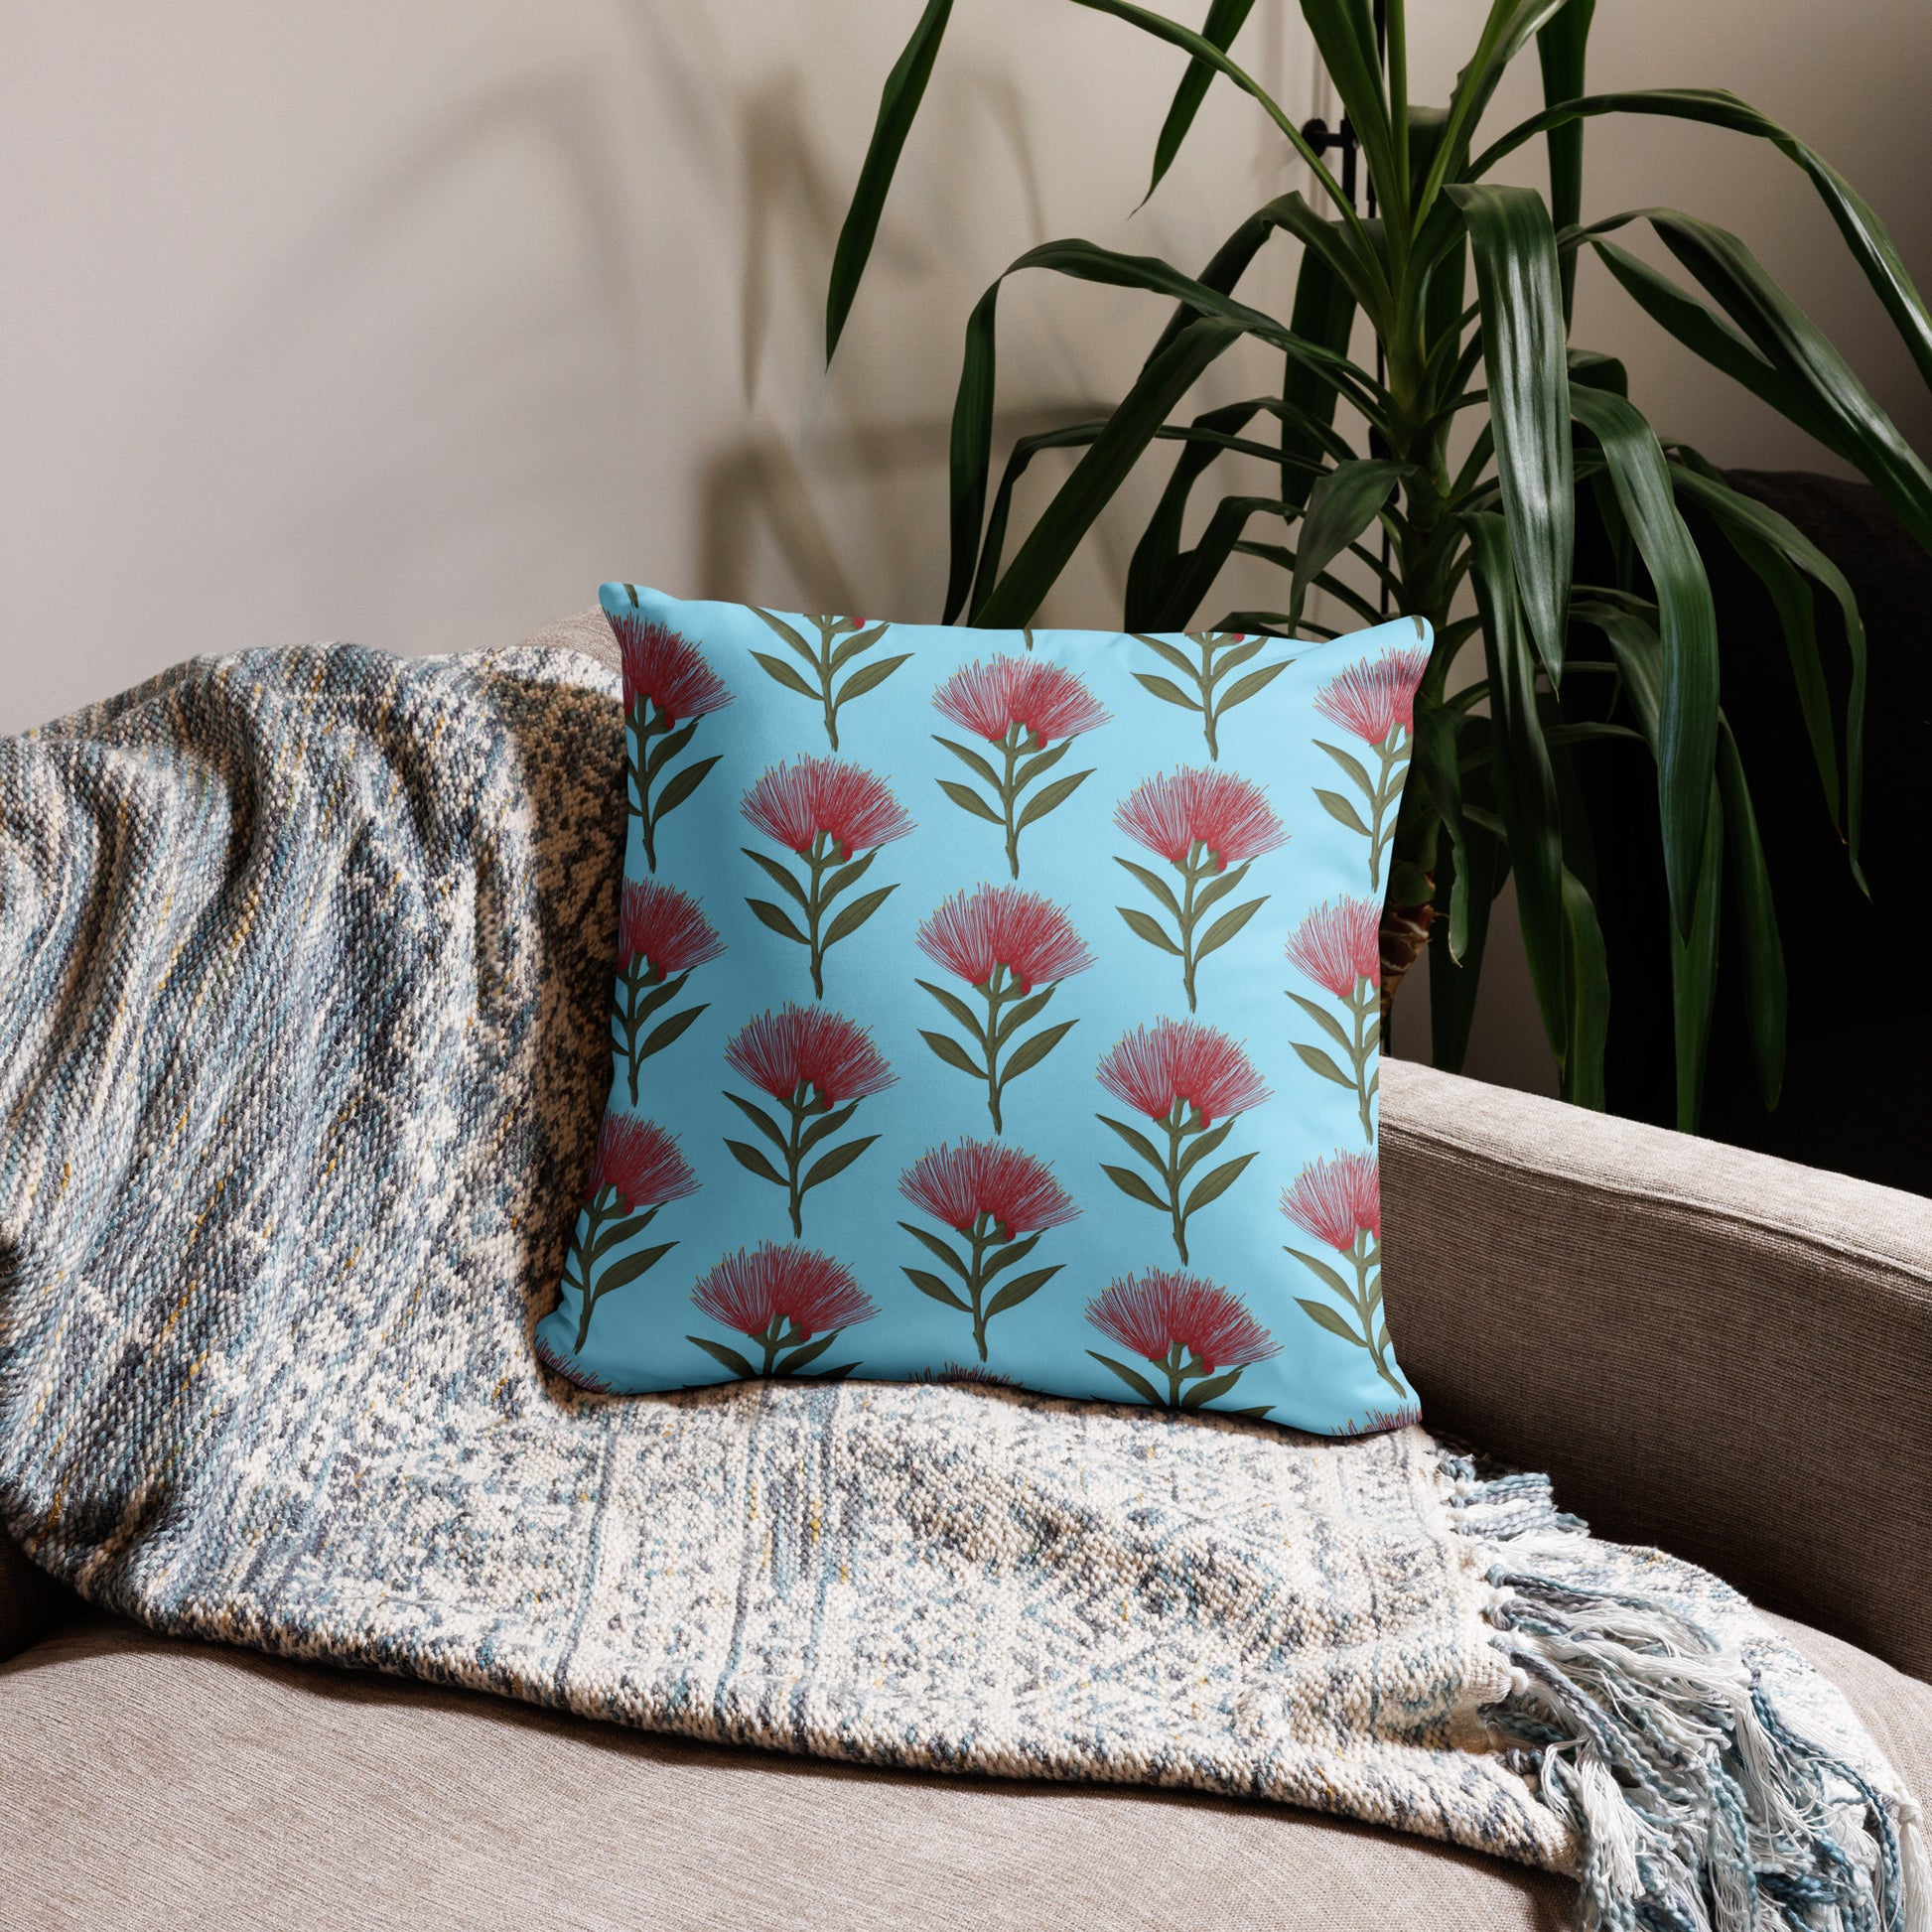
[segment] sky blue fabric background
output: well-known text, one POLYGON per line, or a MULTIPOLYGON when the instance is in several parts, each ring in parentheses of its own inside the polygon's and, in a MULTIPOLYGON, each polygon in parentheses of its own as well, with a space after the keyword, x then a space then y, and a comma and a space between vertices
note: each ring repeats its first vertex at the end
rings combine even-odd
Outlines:
MULTIPOLYGON (((1235 1290, 1284 1346, 1278 1357, 1248 1366, 1225 1408, 1273 1404, 1272 1420, 1334 1434, 1399 1404, 1362 1349, 1322 1330, 1297 1305, 1322 1290, 1284 1245, 1322 1252, 1278 1209, 1281 1190, 1311 1158, 1363 1148, 1355 1095, 1310 1072, 1292 1043, 1318 1037, 1285 993, 1319 994, 1283 956, 1287 934, 1317 901, 1368 894, 1367 843, 1321 809, 1313 788, 1349 789, 1313 741, 1349 742, 1311 702, 1335 673, 1419 637, 1406 620, 1325 643, 1270 642, 1257 664, 1293 659, 1262 693, 1221 718, 1219 765, 1260 782, 1291 837, 1256 860, 1238 897, 1268 897, 1258 915, 1200 967, 1200 1018, 1242 1040, 1274 1097, 1241 1118, 1219 1158, 1260 1151, 1224 1197, 1189 1223, 1190 1270, 1235 1290)), ((734 694, 730 706, 704 719, 689 753, 721 758, 696 794, 657 827, 657 876, 695 896, 729 950, 694 973, 683 1005, 701 997, 709 1008, 672 1047, 646 1060, 637 1107, 614 1086, 614 1103, 670 1127, 703 1185, 664 1207, 633 1245, 679 1244, 651 1273, 600 1300, 585 1354, 572 1358, 579 1300, 573 1287, 538 1331, 548 1352, 622 1391, 656 1391, 725 1379, 687 1333, 737 1340, 691 1306, 691 1285, 728 1250, 791 1236, 783 1191, 741 1170, 722 1143, 754 1138, 723 1090, 751 1091, 723 1062, 725 1041, 756 1011, 813 997, 804 950, 760 926, 746 897, 778 897, 741 848, 772 849, 741 816, 740 799, 769 764, 828 752, 819 706, 775 683, 750 653, 785 654, 757 614, 735 605, 679 602, 639 588, 639 607, 691 639, 734 694)), ((1045 1020, 1078 1019, 1048 1059, 1006 1089, 1004 1138, 1046 1160, 1082 1214, 1045 1234, 1027 1266, 1064 1265, 1041 1291, 989 1325, 989 1367, 1040 1392, 1122 1401, 1124 1385, 1087 1352, 1125 1353, 1088 1323, 1085 1305, 1116 1276, 1177 1264, 1165 1217, 1121 1193, 1099 1168, 1127 1156, 1095 1114, 1132 1115, 1095 1082, 1096 1063, 1130 1027, 1187 1013, 1177 962, 1130 933, 1116 907, 1150 903, 1114 856, 1162 867, 1111 822, 1115 803, 1150 773, 1208 762, 1197 716, 1148 696, 1133 673, 1162 669, 1146 646, 1121 633, 1035 630, 1033 653, 1074 669, 1113 718, 1078 740, 1055 773, 1094 768, 1068 801, 1023 834, 1021 884, 1063 904, 1098 963, 1063 981, 1045 1020)), ((918 830, 882 849, 863 885, 897 888, 862 930, 826 953, 824 1004, 868 1026, 898 1080, 862 1104, 850 1130, 882 1136, 846 1173, 806 1196, 803 1242, 844 1259, 883 1312, 846 1330, 824 1363, 858 1357, 860 1377, 897 1380, 976 1358, 968 1319, 913 1290, 900 1266, 933 1266, 897 1224, 926 1220, 899 1195, 899 1173, 938 1141, 991 1137, 983 1085, 941 1063, 919 1031, 949 1026, 916 979, 950 983, 913 942, 916 925, 952 891, 1009 880, 1002 831, 950 803, 936 781, 967 776, 933 736, 969 737, 933 710, 932 691, 957 667, 996 650, 1022 652, 1021 633, 897 624, 872 654, 914 653, 891 678, 839 711, 839 754, 885 778, 918 830)), ((626 876, 645 876, 636 819, 632 818, 626 876)), ((606 611, 629 608, 625 586, 605 586, 606 611)))

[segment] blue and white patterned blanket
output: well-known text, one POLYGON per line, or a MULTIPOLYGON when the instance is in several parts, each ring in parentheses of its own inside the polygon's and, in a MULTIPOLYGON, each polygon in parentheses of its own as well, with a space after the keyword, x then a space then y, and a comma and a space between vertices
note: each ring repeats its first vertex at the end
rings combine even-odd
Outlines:
POLYGON ((1592 1924, 1925 1926, 1906 1802, 1846 1707, 1722 1586, 1681 1565, 1595 1543, 1555 1515, 1539 1478, 1480 1480, 1416 1428, 1355 1443, 963 1387, 737 1385, 699 1395, 608 1400, 565 1387, 534 1358, 609 1077, 608 1005, 622 803, 616 676, 585 654, 537 648, 411 662, 342 645, 200 660, 0 750, 0 1522, 40 1563, 96 1601, 162 1629, 470 1685, 665 1730, 885 1763, 1187 1786, 1311 1804, 1581 1875, 1592 1924))

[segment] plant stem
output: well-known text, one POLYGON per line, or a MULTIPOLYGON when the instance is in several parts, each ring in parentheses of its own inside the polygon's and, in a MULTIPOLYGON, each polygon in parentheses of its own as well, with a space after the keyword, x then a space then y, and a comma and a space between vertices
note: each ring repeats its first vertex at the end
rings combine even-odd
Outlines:
POLYGON ((573 1256, 577 1261, 582 1287, 582 1303, 574 1352, 581 1353, 586 1343, 592 1315, 598 1297, 592 1285, 591 1257, 608 1215, 606 1197, 610 1196, 609 1206, 616 1206, 615 1190, 606 1187, 599 1190, 585 1207, 587 1225, 581 1241, 573 1244, 573 1256))
POLYGON ((999 1076, 997 1035, 1000 1011, 1006 996, 1004 981, 1007 969, 997 962, 984 990, 988 1008, 986 1032, 986 1046, 989 1113, 996 1135, 1003 1133, 1001 1099, 1003 1083, 999 1076))
POLYGON ((801 1143, 804 1120, 811 1107, 806 1097, 810 1090, 808 1082, 800 1080, 787 1103, 790 1119, 790 1131, 787 1149, 787 1171, 791 1229, 795 1238, 802 1236, 800 1169, 802 1157, 801 1143))
POLYGON ((1380 1006, 1380 983, 1361 976, 1350 1002, 1353 1020, 1353 1068, 1356 1082, 1361 1124, 1366 1142, 1373 1148, 1374 1134, 1371 1116, 1367 1065, 1368 1057, 1367 1029, 1369 1013, 1380 1006))
POLYGON ((1020 876, 1018 849, 1019 832, 1016 822, 1017 793, 1016 766, 1020 750, 1019 737, 1025 728, 1016 723, 1010 725, 1002 744, 1005 757, 1005 774, 1000 788, 1005 815, 1006 847, 1012 878, 1017 881, 1020 876))
POLYGON ((829 749, 835 754, 839 748, 836 721, 837 704, 833 692, 833 673, 831 664, 832 638, 837 626, 837 619, 814 618, 820 633, 821 645, 817 662, 824 710, 824 721, 828 736, 829 749))
POLYGON ((1167 1357, 1159 1365, 1167 1375, 1169 1383, 1169 1398, 1167 1407, 1177 1410, 1180 1406, 1180 1386, 1184 1373, 1184 1357, 1181 1344, 1177 1341, 1171 1343, 1167 1357))
POLYGON ((974 1337, 981 1363, 988 1361, 986 1333, 986 1316, 983 1307, 985 1284, 983 1273, 986 1245, 990 1231, 987 1226, 987 1217, 983 1212, 977 1215, 969 1237, 972 1249, 968 1284, 974 1318, 974 1337))
POLYGON ((1211 761, 1218 761, 1218 749, 1213 691, 1216 675, 1212 662, 1215 646, 1210 632, 1201 642, 1201 680, 1200 687, 1203 715, 1204 738, 1211 761))
POLYGON ((1377 1318, 1369 1280, 1370 1272, 1380 1268, 1375 1246, 1365 1231, 1358 1231, 1348 1254, 1357 1277, 1356 1307, 1363 1323, 1363 1335, 1378 1374, 1405 1400, 1412 1394, 1389 1367, 1377 1338, 1377 1318))
POLYGON ((823 999, 823 945, 821 937, 821 921, 823 914, 822 885, 827 856, 827 835, 816 831, 806 856, 810 877, 807 906, 810 970, 816 999, 823 999))
POLYGON ((1185 1266, 1189 1259, 1185 1237, 1185 1224, 1182 1210, 1179 1163, 1181 1141, 1192 1131, 1184 1122, 1188 1103, 1181 1099, 1174 1102, 1165 1122, 1170 1143, 1166 1176, 1169 1188, 1173 1235, 1180 1262, 1185 1266))
POLYGON ((641 839, 648 869, 655 873, 654 823, 650 809, 645 772, 648 740, 666 731, 669 727, 660 715, 652 721, 652 700, 640 697, 635 714, 634 759, 633 775, 638 797, 637 810, 640 820, 641 839))

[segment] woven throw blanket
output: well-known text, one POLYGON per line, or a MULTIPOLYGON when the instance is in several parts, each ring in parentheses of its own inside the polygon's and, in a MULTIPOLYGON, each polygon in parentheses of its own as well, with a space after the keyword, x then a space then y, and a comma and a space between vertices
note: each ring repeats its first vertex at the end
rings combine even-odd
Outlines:
POLYGON ((1555 1511, 1541 1478, 1482 1474, 1416 1428, 1356 1443, 957 1386, 749 1384, 669 1398, 605 1399, 564 1386, 534 1359, 610 1073, 606 1023, 622 804, 616 677, 584 654, 527 648, 441 661, 325 647, 198 661, 0 750, 0 1521, 40 1563, 97 1602, 164 1630, 473 1686, 663 1730, 896 1765, 1181 1786, 1309 1804, 1578 1875, 1591 1925, 1926 1927, 1914 1810, 1841 1699, 1718 1582, 1665 1558, 1597 1543, 1555 1511))

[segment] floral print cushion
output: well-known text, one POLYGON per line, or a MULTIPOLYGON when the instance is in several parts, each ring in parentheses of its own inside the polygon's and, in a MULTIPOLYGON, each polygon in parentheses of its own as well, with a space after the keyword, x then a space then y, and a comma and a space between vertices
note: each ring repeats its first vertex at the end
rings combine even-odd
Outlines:
POLYGON ((628 836, 617 940, 612 1086, 554 1311, 537 1327, 538 1351, 564 1377, 597 1392, 650 1392, 759 1376, 997 1381, 1051 1394, 1222 1411, 1336 1434, 1399 1426, 1417 1413, 1381 1311, 1377 1123, 1381 895, 1430 637, 1410 620, 1319 644, 1230 633, 985 632, 688 602, 617 583, 602 591, 623 659, 628 836))

